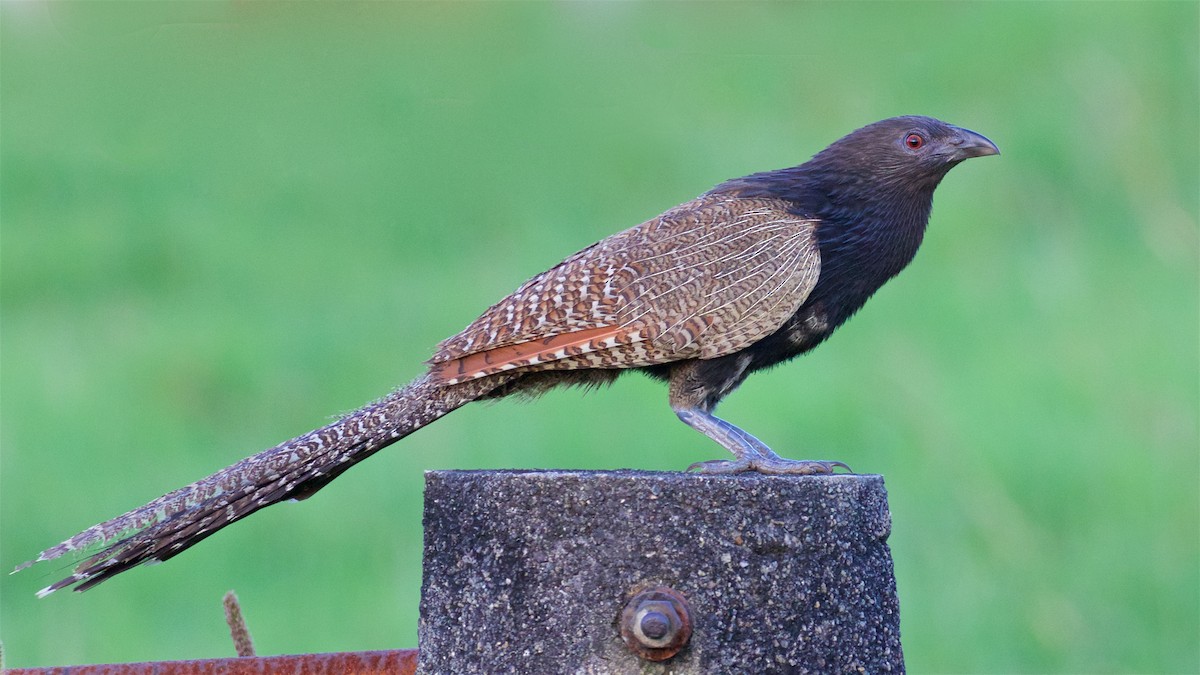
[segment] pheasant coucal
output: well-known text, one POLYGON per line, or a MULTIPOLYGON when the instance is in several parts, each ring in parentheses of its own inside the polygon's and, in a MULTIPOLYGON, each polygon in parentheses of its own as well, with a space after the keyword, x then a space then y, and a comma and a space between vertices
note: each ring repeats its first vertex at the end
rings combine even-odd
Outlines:
POLYGON ((167 560, 229 524, 277 501, 309 497, 356 463, 468 402, 518 393, 534 395, 561 384, 605 385, 632 368, 669 383, 669 403, 680 419, 729 450, 735 459, 701 462, 690 467, 704 473, 830 473, 842 463, 782 459, 752 435, 713 415, 716 404, 752 373, 815 348, 912 260, 923 238, 937 184, 952 167, 967 158, 998 154, 998 148, 983 135, 924 116, 890 118, 854 131, 799 166, 733 179, 638 226, 595 243, 532 279, 438 347, 427 372, 403 388, 332 423, 249 458, 121 516, 92 527, 17 568, 104 545, 78 565, 72 575, 42 590, 40 596, 71 585, 82 591, 140 563, 167 560))

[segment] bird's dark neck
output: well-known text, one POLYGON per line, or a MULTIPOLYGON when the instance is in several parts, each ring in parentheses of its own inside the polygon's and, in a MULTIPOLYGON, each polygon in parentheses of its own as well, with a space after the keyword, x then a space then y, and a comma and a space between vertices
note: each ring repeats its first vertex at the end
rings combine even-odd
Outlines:
POLYGON ((795 214, 820 221, 817 232, 821 253, 821 274, 809 299, 837 309, 829 318, 832 329, 847 319, 885 282, 909 264, 920 245, 930 215, 936 179, 925 182, 880 181, 879 177, 822 165, 819 156, 805 165, 752 175, 726 182, 713 190, 749 197, 771 197, 787 201, 795 214))
POLYGON ((827 318, 834 328, 850 317, 886 282, 905 268, 913 259, 922 241, 931 209, 932 195, 931 191, 923 195, 908 195, 898 198, 862 202, 855 206, 855 200, 845 200, 834 197, 825 210, 816 216, 821 220, 817 233, 821 254, 821 271, 818 283, 810 297, 833 309, 833 315, 827 318))

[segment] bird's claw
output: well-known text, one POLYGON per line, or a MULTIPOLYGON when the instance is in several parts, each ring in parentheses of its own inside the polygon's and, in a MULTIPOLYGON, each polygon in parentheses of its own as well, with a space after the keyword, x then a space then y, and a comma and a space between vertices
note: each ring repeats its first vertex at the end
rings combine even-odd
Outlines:
POLYGON ((775 456, 755 461, 753 469, 763 474, 774 475, 833 475, 838 467, 844 468, 848 473, 855 473, 847 464, 837 461, 803 460, 791 460, 775 456))
POLYGON ((743 458, 732 460, 712 460, 694 463, 686 470, 709 475, 732 475, 752 471, 767 475, 832 475, 838 467, 845 469, 848 473, 855 473, 848 465, 840 461, 794 460, 773 455, 764 457, 743 458))

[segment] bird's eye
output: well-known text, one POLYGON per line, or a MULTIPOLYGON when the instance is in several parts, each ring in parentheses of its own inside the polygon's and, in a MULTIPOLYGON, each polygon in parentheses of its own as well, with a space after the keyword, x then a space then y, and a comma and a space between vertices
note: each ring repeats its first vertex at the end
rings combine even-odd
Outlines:
POLYGON ((911 149, 919 149, 924 145, 925 139, 919 134, 915 133, 911 133, 906 136, 905 141, 906 146, 911 149))

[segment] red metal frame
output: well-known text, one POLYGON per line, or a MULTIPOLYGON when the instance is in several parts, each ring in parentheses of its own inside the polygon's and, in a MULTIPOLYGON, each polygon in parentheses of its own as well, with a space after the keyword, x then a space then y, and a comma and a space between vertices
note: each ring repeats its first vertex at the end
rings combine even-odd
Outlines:
POLYGON ((415 675, 417 663, 417 649, 350 652, 262 657, 244 657, 195 660, 32 668, 5 669, 5 675, 317 675, 364 674, 415 675))

